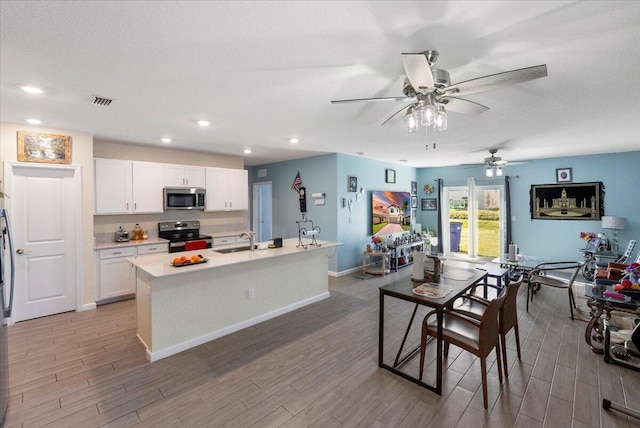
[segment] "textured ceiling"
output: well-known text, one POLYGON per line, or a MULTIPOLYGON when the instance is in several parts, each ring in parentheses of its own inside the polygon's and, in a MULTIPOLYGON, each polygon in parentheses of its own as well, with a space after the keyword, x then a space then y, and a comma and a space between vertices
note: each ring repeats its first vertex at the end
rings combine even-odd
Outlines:
POLYGON ((638 150, 640 144, 640 1, 525 1, 463 2, 337 1, 252 2, 124 1, 110 2, 4 1, 0 2, 0 121, 22 123, 26 117, 38 117, 44 126, 93 133, 95 139, 245 156, 245 165, 252 165, 335 152, 364 157, 419 167, 481 162, 491 148, 501 148, 497 155, 512 161, 584 154, 638 150), (393 102, 332 105, 329 100, 402 95, 403 69, 400 53, 422 51, 436 48, 441 54, 435 66, 448 70, 454 83, 493 73, 547 63, 549 77, 467 96, 491 109, 477 116, 449 113, 449 130, 436 135, 408 134, 403 130, 401 116, 384 126, 379 125, 404 104, 393 102), (40 96, 27 95, 17 87, 24 82, 42 86, 47 93, 40 96), (93 106, 87 101, 94 95, 116 99, 109 107, 93 106), (194 123, 201 118, 211 121, 211 127, 201 128, 194 123), (174 140, 168 146, 158 140, 166 135, 174 140), (287 142, 291 136, 301 139, 297 146, 287 142), (241 151, 248 147, 255 151, 246 157, 241 151))

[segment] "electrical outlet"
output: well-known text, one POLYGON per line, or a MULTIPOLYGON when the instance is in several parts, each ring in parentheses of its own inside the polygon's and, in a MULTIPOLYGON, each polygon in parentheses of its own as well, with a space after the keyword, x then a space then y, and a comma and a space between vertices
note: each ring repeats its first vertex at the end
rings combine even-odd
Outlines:
POLYGON ((248 291, 248 298, 251 299, 255 297, 255 288, 250 288, 248 291))

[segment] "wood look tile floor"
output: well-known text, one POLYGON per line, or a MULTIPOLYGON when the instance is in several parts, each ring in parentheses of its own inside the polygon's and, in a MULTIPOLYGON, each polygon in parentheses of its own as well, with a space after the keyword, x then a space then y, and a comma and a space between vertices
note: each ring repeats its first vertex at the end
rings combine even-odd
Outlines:
MULTIPOLYGON (((585 322, 569 319, 566 291, 546 288, 536 296, 529 312, 525 312, 526 288, 520 288, 519 303, 522 361, 516 359, 513 336, 508 341, 509 378, 500 385, 494 361, 489 374, 489 410, 483 409, 479 360, 453 346, 445 362, 444 391, 441 397, 377 366, 379 286, 411 274, 410 268, 390 275, 362 280, 352 275, 330 280, 331 298, 154 363, 146 362, 144 348, 136 338, 135 300, 103 305, 94 311, 68 313, 17 323, 9 328, 10 364, 10 403, 6 427, 131 427, 482 427, 640 427, 640 421, 614 411, 601 410, 602 398, 640 410, 640 373, 604 362, 601 355, 593 354, 584 341, 585 322)), ((410 304, 386 299, 386 359, 391 359, 413 308, 410 304)), ((431 346, 426 376, 434 375, 433 363, 435 346, 431 346)), ((417 373, 417 358, 404 368, 417 373)), ((418 332, 417 323, 408 341, 415 343, 418 332)))

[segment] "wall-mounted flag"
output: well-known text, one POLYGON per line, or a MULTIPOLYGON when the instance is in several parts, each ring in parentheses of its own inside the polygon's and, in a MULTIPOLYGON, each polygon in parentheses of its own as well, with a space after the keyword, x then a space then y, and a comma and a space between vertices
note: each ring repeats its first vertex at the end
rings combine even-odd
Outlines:
POLYGON ((299 191, 302 186, 302 182, 301 177, 299 171, 298 171, 293 183, 291 187, 291 189, 299 193, 299 191))

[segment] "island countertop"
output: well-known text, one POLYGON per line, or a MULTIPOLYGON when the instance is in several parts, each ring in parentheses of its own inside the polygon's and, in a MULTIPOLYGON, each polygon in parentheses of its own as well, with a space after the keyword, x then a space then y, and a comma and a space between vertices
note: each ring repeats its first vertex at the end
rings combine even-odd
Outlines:
MULTIPOLYGON (((285 256, 302 252, 326 250, 336 251, 336 247, 343 244, 337 242, 323 241, 317 241, 320 246, 309 245, 305 248, 296 246, 300 243, 296 237, 283 240, 283 246, 278 248, 269 248, 265 250, 243 251, 238 251, 226 254, 218 252, 214 249, 205 249, 175 253, 164 253, 147 255, 129 259, 133 265, 155 278, 167 277, 192 272, 213 269, 220 267, 285 256), (176 267, 172 265, 172 260, 176 257, 185 256, 189 258, 196 254, 202 255, 208 262, 176 267)), ((308 240, 302 241, 306 245, 308 240)))

